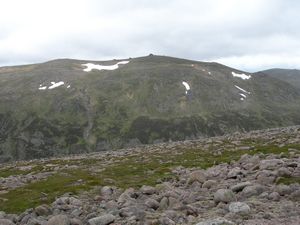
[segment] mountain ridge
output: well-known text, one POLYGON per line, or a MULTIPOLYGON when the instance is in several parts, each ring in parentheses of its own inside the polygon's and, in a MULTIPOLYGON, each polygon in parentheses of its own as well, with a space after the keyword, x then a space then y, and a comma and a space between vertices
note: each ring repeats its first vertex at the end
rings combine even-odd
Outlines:
POLYGON ((300 124, 300 116, 296 113, 300 110, 299 103, 300 89, 289 83, 265 73, 248 73, 217 63, 201 62, 171 57, 150 55, 145 57, 102 61, 98 61, 63 59, 49 61, 44 63, 0 69, 0 135, 0 160, 25 159, 86 152, 173 140, 192 139, 201 136, 210 136, 221 135, 229 132, 242 131, 272 127, 300 124), (111 70, 93 70, 89 72, 84 71, 86 63, 101 65, 111 70), (184 80, 192 89, 188 92, 182 84, 184 80), (125 60, 130 62, 117 66, 111 71, 112 65, 116 65, 125 60), (58 87, 49 89, 53 85, 58 87))

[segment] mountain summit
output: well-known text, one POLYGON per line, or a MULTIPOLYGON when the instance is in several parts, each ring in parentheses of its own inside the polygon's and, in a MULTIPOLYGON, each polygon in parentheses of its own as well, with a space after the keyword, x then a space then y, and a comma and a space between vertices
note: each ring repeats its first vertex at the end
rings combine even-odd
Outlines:
POLYGON ((219 135, 231 132, 300 124, 300 87, 267 72, 249 73, 235 69, 216 63, 201 62, 162 56, 149 55, 145 57, 105 61, 95 61, 64 59, 53 60, 45 63, 11 67, 0 67, 0 161, 5 161, 46 157, 64 154, 73 154, 87 152, 174 140, 180 140, 219 135))

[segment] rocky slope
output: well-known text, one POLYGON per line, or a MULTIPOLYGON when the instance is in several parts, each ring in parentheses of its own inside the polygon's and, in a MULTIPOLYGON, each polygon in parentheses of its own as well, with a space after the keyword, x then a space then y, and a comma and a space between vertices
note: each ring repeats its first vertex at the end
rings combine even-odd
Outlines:
POLYGON ((206 138, 190 141, 166 143, 121 150, 71 156, 62 158, 55 158, 39 160, 23 161, 3 165, 0 169, 0 185, 1 189, 0 198, 0 208, 6 212, 0 212, 0 224, 70 225, 90 224, 88 225, 126 224, 173 225, 177 224, 202 225, 221 224, 225 225, 240 224, 257 225, 262 224, 286 224, 295 225, 300 223, 300 126, 239 133, 211 138, 206 138))
POLYGON ((287 82, 262 73, 251 74, 216 63, 209 63, 159 56, 150 55, 145 57, 121 60, 114 60, 102 62, 66 59, 56 60, 44 63, 31 65, 0 68, 0 162, 26 159, 39 158, 104 150, 172 140, 181 140, 220 135, 237 131, 246 131, 265 128, 300 124, 300 89, 287 82))

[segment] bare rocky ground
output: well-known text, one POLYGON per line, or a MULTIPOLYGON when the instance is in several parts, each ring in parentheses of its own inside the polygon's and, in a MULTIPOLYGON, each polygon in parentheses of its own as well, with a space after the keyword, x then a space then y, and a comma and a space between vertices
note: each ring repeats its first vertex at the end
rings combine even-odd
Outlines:
POLYGON ((7 164, 0 167, 0 225, 16 224, 41 225, 77 225, 84 224, 95 225, 120 224, 170 225, 177 224, 200 225, 220 225, 243 224, 251 225, 278 224, 299 225, 300 219, 300 126, 296 126, 244 133, 237 133, 225 136, 180 142, 165 143, 120 150, 96 153, 7 164))

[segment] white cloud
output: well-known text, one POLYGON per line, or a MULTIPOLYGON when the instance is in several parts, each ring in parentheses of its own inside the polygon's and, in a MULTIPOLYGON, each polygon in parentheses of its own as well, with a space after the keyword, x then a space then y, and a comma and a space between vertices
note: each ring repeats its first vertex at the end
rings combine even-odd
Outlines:
POLYGON ((254 70, 268 66, 298 67, 299 63, 297 54, 300 38, 299 23, 300 19, 298 14, 300 7, 300 1, 268 0, 172 0, 168 1, 154 0, 150 1, 146 0, 112 0, 108 1, 100 0, 26 0, 0 0, 1 9, 0 20, 0 65, 38 62, 56 58, 106 59, 124 57, 133 57, 150 53, 169 55, 200 60, 215 60, 237 65, 239 69, 254 70), (282 55, 290 60, 279 60, 282 55), (276 61, 271 63, 272 58, 276 61), (275 64, 281 61, 280 65, 275 64), (251 62, 246 61, 251 58, 251 62))

